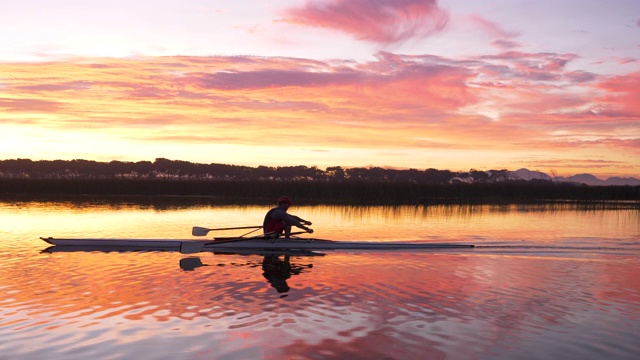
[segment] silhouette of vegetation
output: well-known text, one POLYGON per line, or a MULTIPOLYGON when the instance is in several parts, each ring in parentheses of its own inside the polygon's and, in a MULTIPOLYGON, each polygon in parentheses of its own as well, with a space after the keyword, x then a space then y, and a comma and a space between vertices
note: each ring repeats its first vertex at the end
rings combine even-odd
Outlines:
POLYGON ((74 160, 34 161, 27 159, 6 160, 0 161, 0 178, 11 178, 78 179, 111 179, 116 178, 139 179, 179 179, 202 180, 291 180, 338 181, 349 180, 433 183, 446 183, 459 174, 446 170, 429 169, 424 171, 413 169, 405 170, 385 169, 377 167, 369 168, 352 168, 332 167, 322 170, 316 167, 298 166, 275 167, 259 166, 255 168, 251 167, 221 164, 202 164, 158 158, 154 161, 127 162, 113 161, 107 163, 84 160, 74 160))
POLYGON ((286 194, 303 203, 364 204, 417 204, 450 203, 472 204, 477 203, 520 203, 548 201, 629 201, 637 204, 640 199, 640 186, 590 186, 541 180, 524 181, 511 179, 507 170, 478 171, 473 169, 467 173, 458 173, 445 170, 428 169, 423 171, 415 169, 354 168, 330 167, 325 170, 305 166, 271 167, 261 166, 253 167, 218 164, 202 164, 161 159, 153 161, 129 162, 114 161, 106 163, 84 160, 62 161, 34 161, 23 159, 0 161, 0 196, 5 197, 96 195, 101 196, 157 196, 206 197, 241 203, 270 203, 281 195, 286 194))

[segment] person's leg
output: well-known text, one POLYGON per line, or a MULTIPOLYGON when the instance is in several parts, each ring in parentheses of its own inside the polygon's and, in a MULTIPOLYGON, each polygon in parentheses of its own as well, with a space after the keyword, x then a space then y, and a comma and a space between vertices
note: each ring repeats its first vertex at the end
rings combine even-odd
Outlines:
POLYGON ((286 238, 290 238, 291 231, 292 225, 290 223, 286 223, 284 226, 285 239, 286 238))
POLYGON ((268 234, 267 236, 271 238, 278 238, 285 230, 285 223, 283 221, 275 223, 271 226, 269 230, 266 234, 268 234))

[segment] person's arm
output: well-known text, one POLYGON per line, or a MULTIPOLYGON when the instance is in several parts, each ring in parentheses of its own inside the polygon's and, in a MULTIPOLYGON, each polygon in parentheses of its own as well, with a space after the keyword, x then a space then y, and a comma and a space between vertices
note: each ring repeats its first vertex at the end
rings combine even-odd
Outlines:
POLYGON ((311 225, 311 223, 298 217, 294 215, 293 216, 282 210, 278 210, 273 212, 272 216, 277 219, 284 221, 304 230, 308 232, 313 232, 313 230, 305 226, 305 224, 311 225))
POLYGON ((311 225, 313 224, 309 221, 303 219, 297 216, 288 214, 290 216, 295 219, 301 223, 305 225, 311 225))

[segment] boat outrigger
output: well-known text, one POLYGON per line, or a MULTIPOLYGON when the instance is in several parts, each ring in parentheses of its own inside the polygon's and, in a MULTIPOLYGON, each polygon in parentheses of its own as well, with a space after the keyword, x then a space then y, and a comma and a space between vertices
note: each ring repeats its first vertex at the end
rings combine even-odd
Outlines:
MULTIPOLYGON (((387 250, 420 249, 471 248, 475 245, 468 244, 446 243, 412 242, 339 241, 311 238, 276 238, 261 236, 251 237, 219 237, 205 240, 189 239, 136 239, 114 238, 66 238, 40 237, 46 242, 57 247, 61 246, 80 247, 91 249, 110 248, 121 250, 178 250, 183 253, 194 253, 202 251, 257 250, 387 250)), ((230 228, 220 229, 209 229, 194 227, 192 234, 196 236, 202 236, 212 230, 226 230, 230 228)))

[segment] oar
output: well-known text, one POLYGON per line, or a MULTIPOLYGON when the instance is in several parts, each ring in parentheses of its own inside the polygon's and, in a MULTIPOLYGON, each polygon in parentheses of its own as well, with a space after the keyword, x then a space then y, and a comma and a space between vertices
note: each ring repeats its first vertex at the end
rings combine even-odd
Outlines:
POLYGON ((191 254, 201 252, 203 248, 208 242, 206 241, 199 241, 195 240, 197 241, 182 241, 181 244, 180 249, 180 253, 185 254, 191 254))
POLYGON ((211 231, 231 230, 244 229, 253 229, 262 228, 261 224, 260 226, 248 226, 242 227, 220 228, 213 228, 213 229, 201 227, 194 226, 192 230, 192 235, 195 236, 205 236, 211 231))

